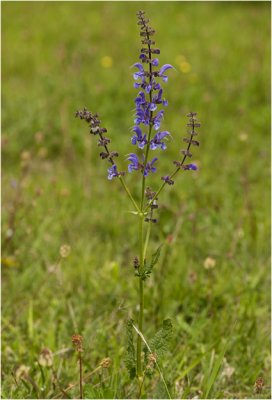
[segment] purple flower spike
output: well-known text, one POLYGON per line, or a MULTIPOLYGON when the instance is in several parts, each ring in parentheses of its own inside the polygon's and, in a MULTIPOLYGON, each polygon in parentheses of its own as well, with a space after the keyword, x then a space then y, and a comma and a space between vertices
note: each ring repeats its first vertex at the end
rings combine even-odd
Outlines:
POLYGON ((113 179, 111 178, 118 177, 119 175, 117 171, 117 167, 114 163, 108 170, 108 179, 111 180, 113 179))

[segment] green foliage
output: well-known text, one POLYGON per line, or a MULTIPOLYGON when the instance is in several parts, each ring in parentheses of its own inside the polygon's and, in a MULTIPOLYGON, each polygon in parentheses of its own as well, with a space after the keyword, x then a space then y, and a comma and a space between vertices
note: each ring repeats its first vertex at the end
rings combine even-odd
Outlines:
POLYGON ((209 395, 212 389, 220 370, 227 348, 228 342, 226 342, 226 343, 222 345, 222 348, 214 363, 214 359, 211 365, 211 367, 205 384, 203 392, 204 392, 204 397, 202 398, 206 399, 209 398, 209 395))
POLYGON ((169 347, 170 341, 172 337, 173 329, 171 319, 167 319, 163 321, 163 323, 162 327, 149 342, 150 347, 152 351, 152 353, 155 353, 159 358, 163 356, 167 351, 169 347))
POLYGON ((161 244, 153 255, 152 256, 151 261, 149 264, 145 259, 143 267, 136 271, 135 274, 136 276, 141 277, 142 280, 145 280, 150 277, 151 274, 154 266, 158 263, 160 257, 162 245, 161 244))
POLYGON ((128 371, 131 379, 135 378, 136 374, 136 365, 135 348, 133 338, 133 331, 134 333, 133 325, 133 321, 134 320, 130 319, 127 322, 126 327, 127 345, 126 349, 125 364, 128 371))

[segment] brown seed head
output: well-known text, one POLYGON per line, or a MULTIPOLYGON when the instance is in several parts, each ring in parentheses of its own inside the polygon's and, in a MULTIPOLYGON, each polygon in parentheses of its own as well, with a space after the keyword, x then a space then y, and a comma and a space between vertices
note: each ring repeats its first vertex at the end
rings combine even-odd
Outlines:
POLYGON ((82 345, 83 341, 83 337, 82 336, 78 334, 74 334, 72 337, 72 342, 78 352, 82 352, 83 350, 82 345))
POLYGON ((100 366, 103 368, 109 368, 111 364, 111 359, 109 358, 105 358, 100 362, 100 366))
POLYGON ((260 393, 264 387, 265 384, 263 379, 262 377, 258 377, 256 381, 254 386, 255 390, 256 393, 260 393))

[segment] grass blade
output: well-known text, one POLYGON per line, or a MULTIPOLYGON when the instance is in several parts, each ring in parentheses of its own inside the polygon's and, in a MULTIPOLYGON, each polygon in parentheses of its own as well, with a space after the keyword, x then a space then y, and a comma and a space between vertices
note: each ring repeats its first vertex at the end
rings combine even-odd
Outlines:
POLYGON ((226 340, 226 342, 223 346, 221 351, 217 359, 212 368, 211 373, 208 379, 205 390, 204 391, 205 394, 203 398, 206 399, 207 399, 212 388, 215 382, 217 377, 224 358, 225 353, 227 348, 228 343, 226 340))

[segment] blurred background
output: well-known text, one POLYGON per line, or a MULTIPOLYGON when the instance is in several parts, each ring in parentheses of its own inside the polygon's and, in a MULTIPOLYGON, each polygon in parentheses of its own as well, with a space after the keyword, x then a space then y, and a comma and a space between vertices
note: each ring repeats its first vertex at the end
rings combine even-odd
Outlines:
MULTIPOLYGON (((220 356, 223 343, 228 343, 219 374, 211 392, 214 398, 269 398, 270 346, 269 283, 270 187, 270 8, 267 2, 8 2, 2 4, 2 333, 2 385, 4 398, 52 398, 58 394, 58 388, 77 381, 77 365, 71 342, 72 333, 80 333, 84 338, 84 372, 92 371, 104 357, 111 357, 112 366, 85 386, 85 396, 95 398, 131 398, 135 393, 124 367, 125 341, 124 325, 128 316, 136 316, 137 284, 131 261, 137 253, 137 220, 127 212, 132 208, 118 182, 107 180, 107 164, 99 159, 96 138, 88 135, 88 126, 74 117, 75 111, 84 107, 98 113, 112 140, 112 149, 119 152, 121 169, 127 169, 126 155, 135 150, 130 141, 136 91, 133 87, 132 66, 138 59, 141 46, 135 14, 138 9, 145 10, 156 32, 155 42, 161 51, 160 64, 171 63, 176 69, 170 71, 164 93, 169 102, 162 127, 173 135, 166 151, 159 154, 159 173, 149 177, 151 187, 158 187, 160 177, 172 171, 172 161, 177 159, 186 130, 186 113, 195 110, 201 123, 200 148, 194 151, 194 160, 200 168, 197 172, 180 174, 174 185, 160 196, 159 223, 153 227, 150 254, 164 242, 161 260, 146 286, 145 334, 148 339, 159 328, 164 318, 172 317, 174 332, 168 357, 161 361, 164 373, 174 398, 202 398, 209 382, 209 375, 220 356), (50 362, 42 357, 44 349, 50 350, 50 362), (255 383, 257 378, 264 379, 260 392, 255 383)), ((158 376, 147 384, 147 396, 154 398, 162 397, 158 376)), ((134 195, 139 199, 140 187, 132 173, 126 180, 134 195)))

